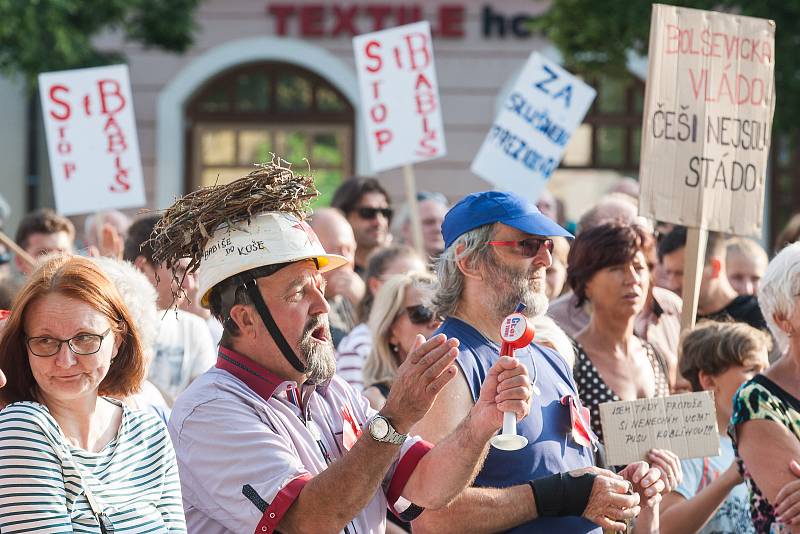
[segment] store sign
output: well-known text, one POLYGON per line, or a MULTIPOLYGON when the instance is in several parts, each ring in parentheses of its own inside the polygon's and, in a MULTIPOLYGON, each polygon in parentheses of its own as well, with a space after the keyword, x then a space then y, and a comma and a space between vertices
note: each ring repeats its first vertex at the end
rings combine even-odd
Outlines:
MULTIPOLYGON (((305 38, 352 36, 427 20, 431 23, 432 33, 435 37, 450 38, 465 38, 466 6, 459 4, 442 4, 430 10, 423 10, 422 4, 372 3, 318 4, 268 3, 267 12, 274 20, 274 33, 279 36, 298 35, 305 38)), ((486 38, 505 37, 527 38, 532 36, 531 23, 533 17, 526 13, 508 14, 498 11, 489 4, 482 6, 479 19, 481 35, 486 38)))
POLYGON ((39 75, 40 94, 57 211, 65 215, 88 213, 100 210, 137 207, 145 205, 145 192, 136 129, 132 98, 127 65, 112 66, 45 73, 39 75))
POLYGON ((640 215, 662 221, 740 235, 760 236, 762 232, 766 175, 775 100, 774 91, 774 21, 656 4, 652 9, 648 79, 646 87, 640 174, 640 215))
POLYGON ((574 130, 579 126, 595 97, 595 90, 553 62, 534 52, 529 58, 493 124, 471 166, 471 171, 500 188, 514 191, 534 202, 538 199, 542 189, 558 165, 574 130))
POLYGON ((376 172, 440 157, 446 153, 443 125, 429 22, 421 22, 360 36, 353 39, 356 67, 360 89, 361 115, 364 119, 371 170, 376 172))

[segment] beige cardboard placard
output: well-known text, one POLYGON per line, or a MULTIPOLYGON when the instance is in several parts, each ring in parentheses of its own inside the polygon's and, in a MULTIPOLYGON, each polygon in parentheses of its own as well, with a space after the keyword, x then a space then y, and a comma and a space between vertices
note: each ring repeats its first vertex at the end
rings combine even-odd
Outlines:
POLYGON ((608 465, 624 465, 644 459, 651 448, 669 449, 682 459, 719 455, 719 439, 713 395, 709 391, 630 401, 609 402, 599 405, 608 465))
POLYGON ((774 21, 658 4, 654 4, 651 17, 648 76, 645 94, 640 165, 640 215, 663 221, 740 235, 760 236, 762 232, 765 184, 775 99, 774 86, 774 21))

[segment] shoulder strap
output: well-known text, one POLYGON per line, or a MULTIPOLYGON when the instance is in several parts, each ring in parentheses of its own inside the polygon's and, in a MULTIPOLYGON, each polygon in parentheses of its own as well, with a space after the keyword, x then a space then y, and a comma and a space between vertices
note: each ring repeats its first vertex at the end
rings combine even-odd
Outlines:
POLYGON ((113 525, 108 517, 104 512, 102 507, 93 494, 83 475, 83 473, 80 467, 66 448, 65 448, 68 460, 71 462, 80 479, 83 490, 93 514, 98 522, 102 534, 114 534, 114 529, 113 525))

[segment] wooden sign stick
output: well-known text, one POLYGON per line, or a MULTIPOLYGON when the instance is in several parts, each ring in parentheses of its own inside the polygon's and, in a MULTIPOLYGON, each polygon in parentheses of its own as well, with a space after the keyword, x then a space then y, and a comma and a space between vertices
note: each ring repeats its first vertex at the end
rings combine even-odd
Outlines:
POLYGON ((682 295, 683 303, 681 321, 681 332, 694 328, 698 307, 699 291, 702 275, 705 265, 705 257, 708 234, 708 230, 704 228, 688 227, 685 249, 682 295))
POLYGON ((414 247, 421 256, 427 259, 424 246, 421 223, 417 199, 417 195, 414 171, 411 164, 403 165, 403 170, 405 181, 405 187, 407 200, 409 211, 409 216, 412 230, 413 242, 414 247))
POLYGON ((15 253, 18 256, 31 267, 35 267, 36 262, 34 258, 18 245, 10 238, 4 233, 0 230, 0 242, 15 253))

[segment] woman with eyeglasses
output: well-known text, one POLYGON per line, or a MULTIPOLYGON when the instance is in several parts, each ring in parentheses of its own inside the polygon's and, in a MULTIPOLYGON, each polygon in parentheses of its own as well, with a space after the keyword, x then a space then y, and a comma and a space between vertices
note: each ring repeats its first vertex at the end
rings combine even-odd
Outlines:
POLYGON ((137 391, 144 379, 145 368, 139 331, 113 283, 94 262, 78 257, 58 257, 45 262, 33 273, 15 300, 0 341, 0 368, 6 370, 8 381, 0 396, 8 405, 0 414, 0 479, 4 488, 0 493, 0 531, 126 533, 163 532, 186 532, 176 460, 166 427, 157 416, 141 411, 132 411, 111 397, 126 397, 137 391))
MULTIPOLYGON (((666 361, 651 345, 634 334, 634 320, 644 305, 647 297, 650 277, 644 252, 651 244, 651 238, 639 225, 616 221, 606 223, 587 229, 576 237, 568 256, 567 281, 577 298, 577 308, 589 301, 592 310, 590 323, 574 337, 576 358, 573 373, 582 403, 589 409, 592 429, 603 442, 599 405, 609 401, 630 400, 669 395, 669 377, 666 361)), ((680 483, 682 474, 677 456, 668 451, 652 450, 646 459, 666 474, 665 480, 669 492, 680 483)))
POLYGON ((425 273, 398 274, 388 278, 376 295, 368 321, 368 325, 373 338, 373 345, 364 368, 365 395, 374 409, 379 410, 383 407, 399 367, 411 350, 418 334, 422 334, 426 338, 430 337, 442 322, 424 303, 431 295, 434 279, 432 275, 425 273))

